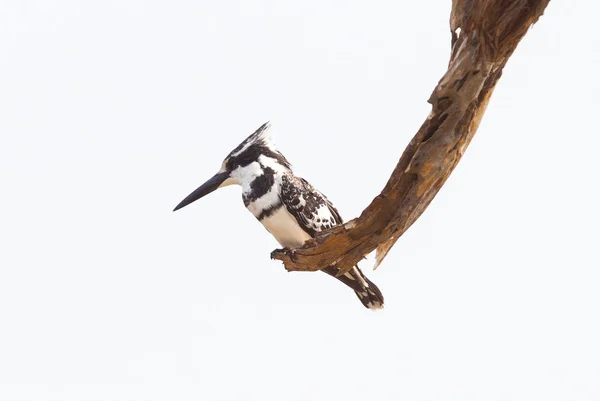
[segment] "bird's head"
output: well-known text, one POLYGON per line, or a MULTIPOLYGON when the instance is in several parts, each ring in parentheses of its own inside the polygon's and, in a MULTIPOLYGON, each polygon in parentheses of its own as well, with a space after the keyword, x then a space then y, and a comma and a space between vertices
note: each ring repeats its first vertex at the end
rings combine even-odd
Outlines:
POLYGON ((264 174, 268 171, 276 172, 291 168, 290 164, 280 152, 274 146, 269 135, 270 123, 266 122, 234 149, 229 154, 224 160, 219 171, 211 178, 199 187, 189 195, 175 207, 174 211, 182 208, 212 192, 219 188, 235 184, 244 186, 250 184, 255 178, 264 174))

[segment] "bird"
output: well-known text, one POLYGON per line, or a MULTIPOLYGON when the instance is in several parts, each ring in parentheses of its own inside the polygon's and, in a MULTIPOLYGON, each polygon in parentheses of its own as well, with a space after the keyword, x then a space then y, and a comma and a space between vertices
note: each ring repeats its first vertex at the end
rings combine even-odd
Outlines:
MULTIPOLYGON (((223 161, 220 169, 216 174, 181 201, 172 211, 176 211, 196 201, 218 189, 231 185, 241 185, 243 203, 281 246, 291 249, 300 247, 319 232, 343 223, 340 213, 325 196, 304 179, 295 175, 290 163, 274 144, 271 133, 271 124, 267 121, 230 152, 223 161)), ((384 298, 379 288, 364 275, 357 265, 344 274, 338 276, 339 270, 333 265, 320 270, 337 279, 352 289, 365 307, 374 310, 383 308, 384 298)))

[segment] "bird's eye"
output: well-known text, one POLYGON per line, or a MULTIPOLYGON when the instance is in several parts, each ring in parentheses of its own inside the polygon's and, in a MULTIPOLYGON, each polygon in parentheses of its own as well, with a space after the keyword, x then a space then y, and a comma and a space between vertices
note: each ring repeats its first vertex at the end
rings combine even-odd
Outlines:
POLYGON ((228 161, 229 165, 231 169, 239 167, 243 167, 248 165, 252 163, 257 160, 257 155, 252 152, 247 151, 243 153, 228 161))

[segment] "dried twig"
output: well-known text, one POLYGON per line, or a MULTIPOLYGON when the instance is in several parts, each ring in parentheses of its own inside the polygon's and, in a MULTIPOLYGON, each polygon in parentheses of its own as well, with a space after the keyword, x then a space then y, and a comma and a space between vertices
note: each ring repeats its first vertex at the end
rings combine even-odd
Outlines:
POLYGON ((282 260, 289 271, 315 271, 335 264, 343 274, 369 253, 376 249, 376 268, 397 240, 423 212, 440 189, 461 158, 477 129, 494 88, 507 61, 529 28, 542 14, 550 0, 453 0, 450 22, 452 51, 447 72, 441 79, 429 99, 432 109, 428 117, 405 150, 384 189, 362 213, 360 217, 321 233, 301 248, 276 250, 270 255, 275 259, 282 260))

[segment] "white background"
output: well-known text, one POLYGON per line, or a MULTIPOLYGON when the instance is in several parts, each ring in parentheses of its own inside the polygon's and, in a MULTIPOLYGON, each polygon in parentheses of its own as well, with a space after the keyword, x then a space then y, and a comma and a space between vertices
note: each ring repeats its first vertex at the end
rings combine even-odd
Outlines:
POLYGON ((0 1, 0 400, 598 400, 600 396, 600 259, 598 255, 598 105, 600 49, 595 2, 555 1, 521 44, 507 66, 479 130, 462 161, 425 214, 397 244, 378 271, 371 272, 372 258, 360 265, 386 296, 386 308, 379 312, 366 311, 349 289, 321 273, 288 273, 268 255, 278 245, 242 205, 239 187, 225 188, 174 214, 171 208, 218 169, 224 156, 264 121, 272 120, 278 146, 302 175, 329 196, 346 219, 357 216, 383 186, 403 150, 429 112, 426 100, 445 70, 449 53, 449 0, 402 2, 296 1, 0 1))

